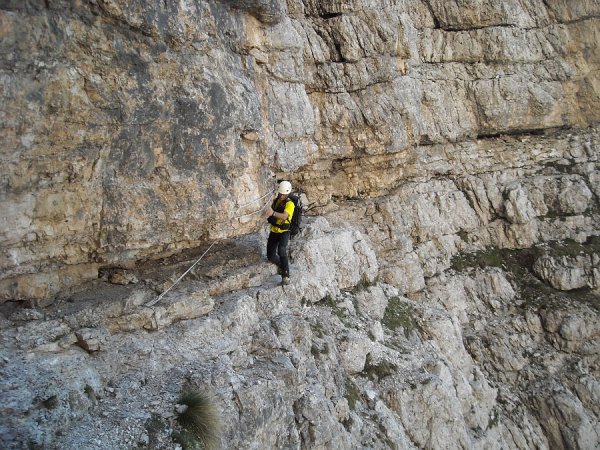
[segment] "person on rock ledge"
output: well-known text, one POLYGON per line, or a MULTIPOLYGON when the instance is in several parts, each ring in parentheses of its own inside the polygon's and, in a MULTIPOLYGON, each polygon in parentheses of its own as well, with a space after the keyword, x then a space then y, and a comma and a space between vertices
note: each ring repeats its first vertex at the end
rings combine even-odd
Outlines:
POLYGON ((288 197, 292 190, 291 182, 286 181, 281 181, 278 186, 278 194, 271 206, 266 211, 265 216, 271 225, 270 232, 267 243, 267 259, 278 267, 278 273, 282 278, 282 284, 289 284, 289 264, 287 252, 287 248, 290 237, 289 229, 294 211, 295 205, 288 197))

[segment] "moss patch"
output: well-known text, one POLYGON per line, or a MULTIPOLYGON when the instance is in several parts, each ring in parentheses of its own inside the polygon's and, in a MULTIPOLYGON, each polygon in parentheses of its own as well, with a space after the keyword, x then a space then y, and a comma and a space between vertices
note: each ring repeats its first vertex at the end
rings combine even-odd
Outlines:
POLYGON ((382 379, 393 374, 397 372, 397 366, 390 362, 384 360, 376 364, 372 361, 371 354, 368 354, 367 357, 364 372, 366 376, 373 380, 377 381, 382 379))
POLYGON ((181 445, 183 450, 204 450, 205 448, 201 441, 192 433, 185 430, 179 431, 174 431, 172 435, 173 441, 181 445))
POLYGON ((320 300, 324 305, 330 307, 335 315, 340 321, 343 325, 351 329, 353 325, 349 319, 349 311, 345 308, 338 306, 338 302, 329 292, 325 297, 320 300))
POLYGON ((585 243, 581 244, 572 240, 566 240, 555 243, 551 246, 548 253, 552 256, 559 257, 574 257, 583 254, 587 255, 600 254, 600 236, 592 236, 587 239, 585 243))
POLYGON ((328 293, 318 302, 322 303, 321 302, 325 305, 333 308, 334 306, 335 308, 336 304, 335 300, 331 294, 329 293, 328 293))
POLYGON ((144 426, 148 434, 149 438, 149 443, 148 448, 156 448, 159 444, 160 440, 160 436, 164 434, 168 435, 167 431, 168 427, 166 423, 162 419, 159 415, 153 413, 150 418, 146 422, 144 426))
POLYGON ((453 257, 451 261, 451 268, 459 272, 465 271, 471 268, 502 267, 504 266, 507 254, 511 250, 500 249, 493 247, 486 250, 467 254, 459 254, 453 257))
POLYGON ((94 390, 91 386, 86 384, 84 388, 84 392, 87 397, 94 402, 96 401, 96 395, 94 390))
POLYGON ((559 241, 525 249, 504 249, 492 248, 482 251, 469 254, 458 254, 451 260, 451 268, 458 272, 462 272, 475 268, 485 269, 491 267, 498 267, 504 270, 524 301, 534 307, 551 307, 568 299, 588 304, 594 308, 600 310, 600 296, 592 290, 586 288, 566 292, 556 290, 536 277, 533 271, 533 265, 538 258, 546 254, 555 258, 566 257, 573 257, 583 254, 600 254, 600 237, 594 236, 589 238, 583 244, 570 240, 559 241))
POLYGON ((383 318, 382 323, 390 329, 394 331, 401 327, 404 331, 405 336, 409 336, 410 333, 418 327, 414 308, 410 303, 403 301, 400 297, 396 296, 390 299, 383 318))
POLYGON ((323 337, 328 334, 326 333, 324 328, 321 323, 317 322, 313 323, 311 321, 310 326, 312 331, 315 336, 319 338, 323 338, 323 337))
POLYGON ((357 403, 360 399, 360 392, 358 388, 355 383, 351 380, 347 378, 345 385, 345 397, 351 410, 354 411, 357 403))
POLYGON ((358 284, 352 289, 351 288, 351 292, 356 293, 366 290, 370 287, 376 285, 377 283, 377 279, 370 281, 367 275, 363 274, 358 284))

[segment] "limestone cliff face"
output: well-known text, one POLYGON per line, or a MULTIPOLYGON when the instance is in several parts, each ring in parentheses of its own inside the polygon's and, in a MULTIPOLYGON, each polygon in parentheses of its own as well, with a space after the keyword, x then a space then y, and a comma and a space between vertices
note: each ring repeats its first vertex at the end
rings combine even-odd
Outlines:
POLYGON ((302 186, 311 202, 324 205, 332 199, 380 197, 411 180, 490 171, 488 154, 502 148, 493 170, 514 169, 538 144, 550 151, 535 131, 568 127, 585 129, 598 121, 598 2, 527 2, 515 0, 496 6, 486 2, 388 1, 225 1, 160 3, 106 1, 4 2, 2 11, 2 170, 2 298, 45 298, 81 280, 96 277, 97 268, 165 255, 213 239, 244 235, 257 230, 258 220, 232 218, 260 207, 256 201, 241 211, 237 208, 272 190, 273 175, 285 176, 302 186), (497 141, 500 134, 524 135, 529 143, 497 141))
POLYGON ((0 169, 0 324, 2 395, 0 438, 5 447, 35 446, 63 448, 172 448, 173 406, 183 383, 213 390, 224 420, 222 448, 596 448, 600 442, 600 321, 598 317, 600 198, 600 2, 556 0, 487 2, 476 0, 227 0, 160 2, 107 0, 17 1, 0 1, 0 111, 3 165, 0 169), (301 187, 311 208, 300 240, 292 244, 293 283, 286 291, 275 285, 270 267, 263 263, 264 224, 257 213, 281 176, 301 187), (211 243, 218 242, 199 267, 158 304, 148 307, 211 243))

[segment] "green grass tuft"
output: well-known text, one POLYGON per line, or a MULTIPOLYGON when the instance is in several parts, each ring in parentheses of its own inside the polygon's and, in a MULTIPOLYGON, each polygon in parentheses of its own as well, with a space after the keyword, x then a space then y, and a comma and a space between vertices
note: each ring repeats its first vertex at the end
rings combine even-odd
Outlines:
POLYGON ((202 392, 189 390, 190 391, 184 391, 178 400, 178 404, 187 406, 186 410, 178 414, 177 418, 180 425, 184 428, 185 432, 181 433, 181 437, 185 437, 185 443, 179 442, 186 448, 197 448, 190 444, 189 434, 197 439, 201 449, 211 449, 216 448, 220 440, 221 421, 219 412, 213 399, 208 395, 202 392))

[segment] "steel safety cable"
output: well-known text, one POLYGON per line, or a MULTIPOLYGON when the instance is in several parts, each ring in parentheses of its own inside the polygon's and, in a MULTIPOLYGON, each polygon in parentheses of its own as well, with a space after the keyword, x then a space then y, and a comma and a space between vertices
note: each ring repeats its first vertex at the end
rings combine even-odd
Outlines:
MULTIPOLYGON (((148 302, 143 306, 149 307, 153 306, 157 303, 183 279, 202 259, 214 245, 218 241, 214 240, 208 248, 186 271, 168 288, 156 298, 148 302)), ((264 195, 238 207, 235 211, 237 213, 240 209, 264 198, 268 196, 273 193, 276 189, 273 189, 264 195)), ((260 209, 250 213, 241 216, 237 216, 238 219, 254 215, 259 213, 270 203, 270 199, 268 202, 263 205, 260 209)), ((234 214, 226 220, 229 221, 236 218, 236 215, 234 214)))

